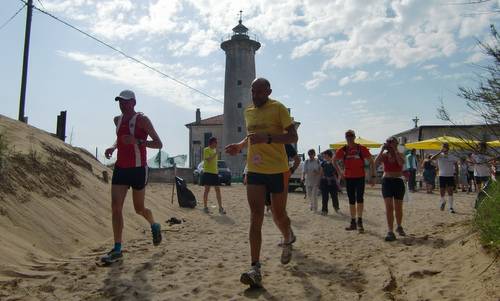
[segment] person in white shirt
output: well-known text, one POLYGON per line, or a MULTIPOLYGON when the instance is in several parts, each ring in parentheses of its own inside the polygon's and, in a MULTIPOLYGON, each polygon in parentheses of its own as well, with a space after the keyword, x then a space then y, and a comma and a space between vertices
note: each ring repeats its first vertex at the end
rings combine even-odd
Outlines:
POLYGON ((449 154, 449 144, 444 142, 441 151, 431 157, 431 160, 437 160, 438 167, 439 171, 440 201, 440 208, 442 212, 445 208, 445 197, 447 191, 448 193, 448 202, 450 213, 455 213, 453 206, 453 194, 455 186, 455 176, 458 170, 458 159, 455 155, 449 154))
POLYGON ((492 172, 494 169, 494 161, 492 157, 487 154, 487 145, 484 141, 479 144, 479 153, 472 154, 471 158, 474 169, 474 178, 477 185, 477 191, 481 191, 484 186, 489 180, 491 178, 492 172))
POLYGON ((302 174, 302 180, 305 184, 306 190, 306 195, 310 202, 310 208, 313 212, 317 212, 318 207, 318 203, 317 199, 319 186, 321 175, 321 168, 319 160, 315 157, 316 155, 314 149, 310 149, 308 152, 309 159, 305 161, 302 174))

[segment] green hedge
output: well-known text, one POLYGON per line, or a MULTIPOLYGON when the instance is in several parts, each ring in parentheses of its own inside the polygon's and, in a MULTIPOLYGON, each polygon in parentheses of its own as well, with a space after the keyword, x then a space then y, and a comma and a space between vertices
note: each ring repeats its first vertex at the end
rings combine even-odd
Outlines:
POLYGON ((492 181, 485 191, 486 191, 486 195, 480 196, 480 200, 474 219, 474 224, 480 235, 481 243, 486 247, 496 252, 500 252, 500 183, 492 181))

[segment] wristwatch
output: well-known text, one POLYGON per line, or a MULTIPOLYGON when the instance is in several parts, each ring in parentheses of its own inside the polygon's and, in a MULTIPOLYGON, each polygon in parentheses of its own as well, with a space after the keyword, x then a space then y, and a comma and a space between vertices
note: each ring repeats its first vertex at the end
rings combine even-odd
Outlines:
POLYGON ((145 144, 145 141, 140 139, 137 139, 136 142, 137 145, 139 146, 143 144, 144 142, 145 144))

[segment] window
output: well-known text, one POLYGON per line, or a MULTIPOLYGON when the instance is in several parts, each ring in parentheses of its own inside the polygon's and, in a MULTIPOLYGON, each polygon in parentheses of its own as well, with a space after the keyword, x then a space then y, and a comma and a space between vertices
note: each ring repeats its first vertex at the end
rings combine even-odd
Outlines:
POLYGON ((242 81, 241 80, 237 80, 237 85, 240 86, 242 85, 242 81))
POLYGON ((237 108, 242 108, 242 104, 243 103, 239 102, 238 101, 237 108))
POLYGON ((213 137, 212 136, 212 133, 210 132, 206 132, 208 133, 204 133, 204 147, 207 147, 208 146, 208 142, 209 138, 213 137))

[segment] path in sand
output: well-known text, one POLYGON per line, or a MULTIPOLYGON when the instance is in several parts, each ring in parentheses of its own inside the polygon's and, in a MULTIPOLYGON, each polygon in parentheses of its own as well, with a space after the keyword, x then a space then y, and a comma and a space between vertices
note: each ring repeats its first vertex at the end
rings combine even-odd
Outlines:
MULTIPOLYGON (((128 234, 131 239, 124 242, 124 262, 105 268, 96 267, 95 260, 111 246, 109 242, 96 249, 85 249, 70 258, 61 258, 52 262, 38 262, 36 269, 45 273, 37 279, 19 277, 0 285, 0 299, 5 300, 229 300, 255 299, 262 300, 500 300, 500 269, 497 262, 485 271, 492 260, 480 247, 475 233, 471 232, 472 195, 459 194, 456 198, 457 215, 437 210, 438 196, 414 193, 412 202, 405 205, 405 226, 408 236, 392 243, 382 241, 386 230, 383 203, 379 189, 367 189, 364 235, 343 230, 349 220, 345 196, 341 196, 341 214, 332 213, 325 217, 311 213, 302 193, 291 193, 289 199, 289 213, 298 238, 291 263, 285 266, 279 263, 280 249, 278 245, 280 236, 269 215, 265 216, 262 256, 265 290, 249 290, 239 283, 239 275, 249 266, 249 251, 247 235, 249 219, 244 187, 238 184, 222 189, 227 216, 220 216, 214 207, 212 214, 206 215, 199 209, 180 209, 176 203, 170 205, 170 186, 163 184, 151 184, 148 189, 148 202, 153 202, 156 208, 164 208, 154 213, 164 227, 164 242, 158 247, 152 247, 148 225, 128 234), (186 219, 184 224, 168 226, 164 221, 173 216, 186 219)), ((201 187, 190 186, 200 200, 202 195, 201 187)), ((129 198, 125 210, 133 210, 129 198)), ((211 205, 215 203, 211 194, 211 205)))

